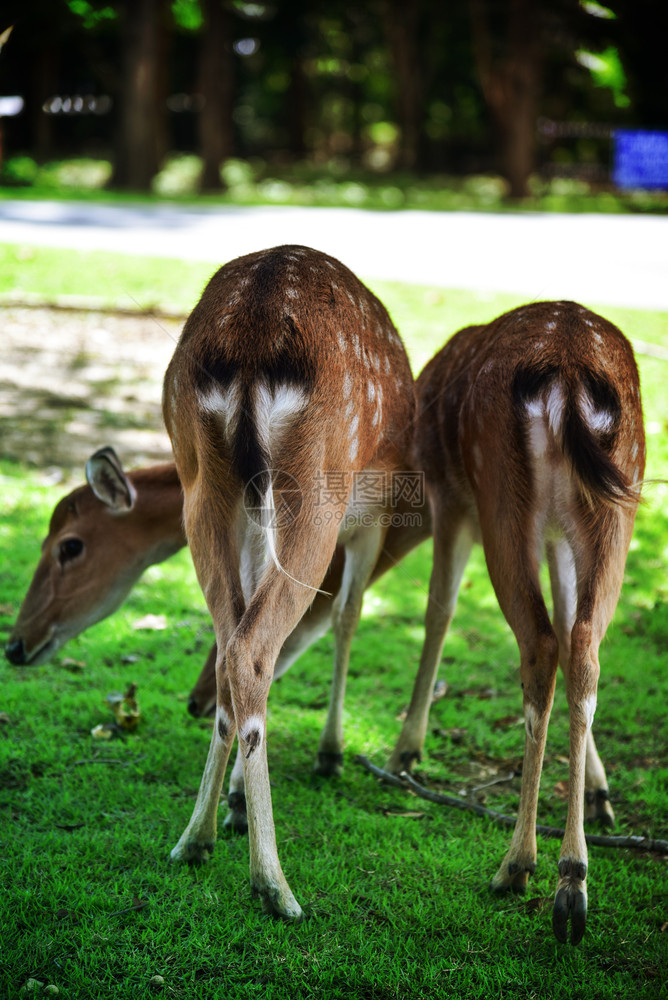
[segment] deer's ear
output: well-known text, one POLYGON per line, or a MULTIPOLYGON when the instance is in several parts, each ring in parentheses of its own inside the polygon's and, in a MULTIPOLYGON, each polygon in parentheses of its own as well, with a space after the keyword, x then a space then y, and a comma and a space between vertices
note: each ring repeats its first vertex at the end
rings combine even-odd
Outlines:
POLYGON ((115 513, 126 513, 133 508, 136 496, 134 488, 124 472, 120 461, 112 447, 105 447, 95 452, 86 464, 86 478, 96 497, 115 513))

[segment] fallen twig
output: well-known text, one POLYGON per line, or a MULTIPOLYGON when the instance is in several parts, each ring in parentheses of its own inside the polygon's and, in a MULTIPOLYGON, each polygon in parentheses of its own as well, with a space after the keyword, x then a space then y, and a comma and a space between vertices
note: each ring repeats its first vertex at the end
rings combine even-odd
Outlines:
MULTIPOLYGON (((355 762, 377 777, 394 786, 409 790, 418 796, 441 805, 445 805, 486 817, 504 826, 515 826, 516 818, 484 807, 477 803, 433 791, 421 785, 407 773, 403 772, 400 776, 394 775, 374 765, 363 755, 355 756, 355 762)), ((611 836, 592 834, 586 834, 585 839, 589 845, 620 848, 630 848, 653 853, 668 854, 668 840, 655 839, 635 836, 611 836)), ((544 837, 563 838, 565 831, 556 827, 536 825, 536 832, 544 837)))

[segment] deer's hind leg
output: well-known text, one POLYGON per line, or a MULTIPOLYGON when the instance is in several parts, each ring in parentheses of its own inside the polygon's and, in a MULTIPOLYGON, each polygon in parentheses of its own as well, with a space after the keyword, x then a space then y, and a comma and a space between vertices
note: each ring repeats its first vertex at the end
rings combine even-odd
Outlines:
POLYGON ((513 530, 512 518, 504 518, 502 530, 493 520, 486 519, 485 523, 493 525, 494 530, 483 537, 489 573, 501 608, 516 637, 520 654, 520 668, 525 724, 525 741, 520 798, 516 824, 509 849, 491 884, 494 890, 524 891, 535 869, 537 853, 536 830, 537 804, 545 745, 554 692, 558 655, 558 641, 551 625, 540 587, 537 556, 530 539, 518 529, 513 530))
MULTIPOLYGON (((227 559, 218 561, 201 558, 198 548, 202 535, 193 534, 194 544, 193 556, 202 588, 214 622, 217 642, 216 671, 216 715, 206 763, 194 809, 190 821, 170 855, 174 861, 205 862, 213 850, 217 832, 217 812, 228 759, 235 735, 235 720, 226 661, 224 652, 227 641, 241 618, 244 608, 241 584, 234 557, 236 542, 234 530, 218 530, 212 539, 208 528, 205 536, 215 549, 227 554, 227 559)), ((192 527, 199 517, 186 507, 192 527)), ((210 526, 211 520, 205 508, 198 513, 210 526)))
POLYGON ((577 612, 571 632, 570 653, 566 670, 566 689, 569 708, 569 793, 565 833, 560 853, 558 885, 553 912, 553 929, 558 940, 566 942, 570 920, 571 942, 576 945, 583 937, 586 925, 588 856, 583 826, 588 748, 588 741, 596 709, 598 680, 600 672, 598 650, 615 609, 622 582, 625 562, 633 524, 633 514, 620 508, 605 510, 588 531, 588 547, 576 547, 577 595, 577 612))
MULTIPOLYGON (((549 568, 554 607, 554 626, 559 642, 559 659, 563 672, 567 677, 571 648, 571 634, 576 615, 577 601, 577 579, 574 559, 571 548, 566 539, 562 538, 546 543, 546 554, 549 568)), ((586 742, 585 773, 585 821, 597 821, 607 827, 614 827, 614 814, 609 798, 608 784, 605 769, 597 750, 592 730, 588 728, 586 742)))
POLYGON ((283 644, 312 601, 314 591, 324 577, 336 544, 336 527, 316 527, 312 513, 305 504, 297 520, 277 547, 280 568, 270 562, 237 627, 226 646, 226 657, 234 715, 242 758, 249 839, 251 888, 260 897, 266 912, 292 919, 301 917, 301 909, 286 880, 279 861, 273 815, 267 757, 266 705, 276 660, 283 644))

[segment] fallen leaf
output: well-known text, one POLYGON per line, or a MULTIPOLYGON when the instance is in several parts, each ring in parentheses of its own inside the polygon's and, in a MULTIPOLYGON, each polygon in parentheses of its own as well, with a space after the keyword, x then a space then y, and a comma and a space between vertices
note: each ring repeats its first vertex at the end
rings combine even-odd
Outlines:
POLYGON ((110 740, 119 734, 120 730, 116 723, 106 723, 95 726, 91 731, 92 738, 96 740, 110 740))
POLYGON ((0 604, 0 614, 5 615, 14 616, 14 610, 13 605, 9 604, 0 604))
POLYGON ((73 673, 81 673, 86 666, 85 662, 66 657, 62 659, 61 666, 73 673))
POLYGON ((125 693, 113 692, 107 695, 106 701, 114 714, 117 726, 126 731, 133 731, 137 726, 140 720, 141 716, 138 704, 136 698, 137 684, 132 682, 125 693))
POLYGON ((566 779, 556 783, 553 789, 555 795, 560 799, 567 799, 569 792, 569 781, 566 779))
POLYGON ((9 725, 11 721, 10 716, 5 712, 0 712, 0 725, 9 725))
POLYGON ((165 630, 167 627, 167 620, 165 615, 157 615, 149 614, 134 622, 132 627, 136 630, 165 630))
POLYGON ((499 730, 507 728, 523 722, 524 720, 523 716, 513 715, 509 715, 496 720, 492 725, 492 730, 499 730))

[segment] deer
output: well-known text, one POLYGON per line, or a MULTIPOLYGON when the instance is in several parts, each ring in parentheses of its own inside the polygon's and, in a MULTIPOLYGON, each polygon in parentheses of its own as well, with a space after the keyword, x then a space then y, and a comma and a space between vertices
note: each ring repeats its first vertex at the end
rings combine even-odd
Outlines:
POLYGON ((407 771, 422 754, 431 694, 447 629, 452 619, 462 576, 473 544, 481 542, 498 603, 518 642, 525 725, 525 745, 517 820, 509 848, 490 885, 494 891, 524 891, 537 864, 536 821, 538 791, 558 662, 565 676, 569 718, 569 784, 565 833, 561 847, 552 921, 555 937, 562 942, 578 943, 586 932, 588 856, 583 828, 585 798, 603 820, 613 824, 606 776, 591 734, 597 699, 600 646, 618 601, 644 473, 645 443, 638 373, 630 343, 612 323, 574 302, 539 302, 510 311, 490 323, 461 329, 424 368, 416 383, 417 409, 413 464, 423 470, 432 517, 434 552, 422 654, 407 717, 386 768, 394 772, 407 771), (554 613, 551 623, 539 579, 539 564, 546 555, 554 613))
MULTIPOLYGON (((54 508, 40 558, 5 649, 6 658, 15 666, 38 665, 51 660, 66 642, 115 611, 148 566, 164 561, 188 544, 183 527, 183 491, 174 462, 126 471, 113 447, 98 448, 85 465, 87 485, 78 487, 60 499, 54 508)), ((313 595, 312 604, 283 644, 274 667, 274 679, 280 677, 331 626, 333 595, 340 591, 344 562, 343 547, 338 544, 319 591, 313 595)), ((429 513, 422 490, 394 497, 393 516, 367 586, 371 585, 430 535, 429 513)), ((197 718, 215 713, 217 647, 214 642, 188 700, 188 713, 197 718)), ((242 834, 247 829, 242 758, 238 753, 228 792, 225 825, 242 834)), ((325 775, 332 773, 331 758, 315 761, 315 768, 325 775)), ((337 749, 338 768, 342 759, 343 745, 337 749)))
POLYGON ((383 523, 392 507, 391 475, 405 468, 414 417, 414 382, 405 348, 383 305, 341 262, 321 252, 294 244, 252 253, 229 262, 214 274, 187 321, 163 380, 163 413, 184 495, 184 525, 198 579, 213 621, 216 640, 216 715, 207 760, 192 816, 171 854, 174 861, 201 862, 210 856, 216 839, 218 802, 235 734, 241 750, 248 825, 251 890, 270 914, 297 921, 303 914, 283 872, 278 855, 268 772, 266 711, 268 694, 280 648, 304 615, 323 581, 338 541, 345 551, 341 585, 332 612, 335 649, 330 709, 317 753, 322 769, 334 771, 340 766, 340 716, 352 637, 358 621, 363 594, 388 530, 383 523))
POLYGON ((107 447, 95 451, 86 464, 87 485, 78 487, 60 499, 54 508, 40 558, 5 649, 6 658, 16 666, 39 665, 49 661, 65 643, 118 609, 146 568, 172 556, 187 544, 182 521, 183 496, 175 464, 169 463, 135 470, 127 476, 113 448, 107 447))

